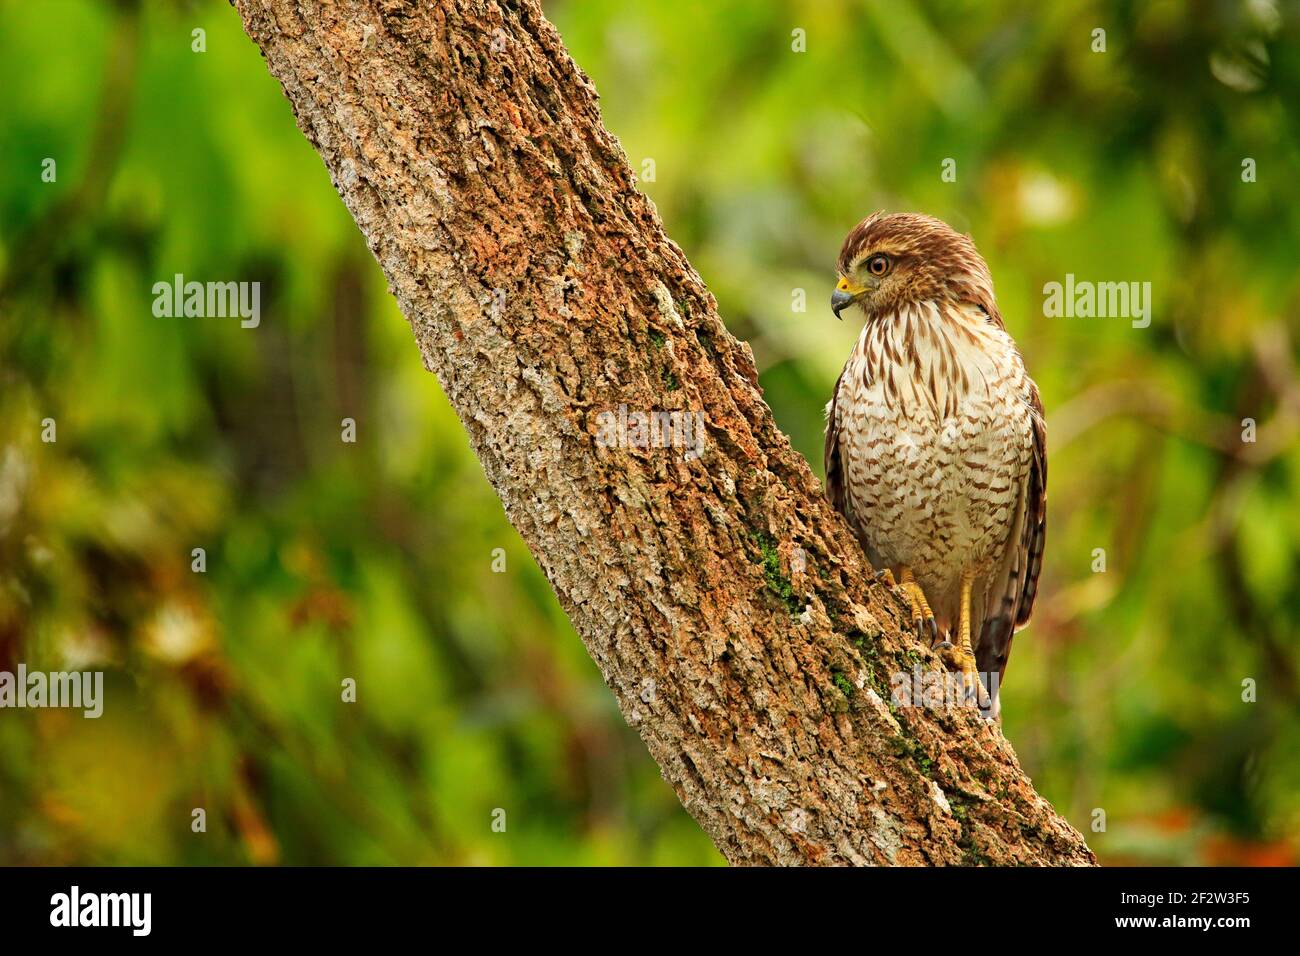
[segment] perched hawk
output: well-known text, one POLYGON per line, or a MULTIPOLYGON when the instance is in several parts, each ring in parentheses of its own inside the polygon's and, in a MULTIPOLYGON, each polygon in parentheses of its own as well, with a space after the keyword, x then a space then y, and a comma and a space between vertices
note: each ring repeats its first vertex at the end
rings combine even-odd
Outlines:
POLYGON ((990 272, 971 239, 938 220, 924 215, 875 213, 857 225, 846 238, 838 263, 839 280, 831 301, 836 316, 855 304, 866 321, 827 407, 825 462, 828 497, 853 527, 874 566, 905 592, 917 634, 936 641, 949 665, 981 676, 985 713, 998 714, 997 690, 1006 667, 1013 632, 1028 622, 1034 603, 1045 539, 1046 477, 1045 427, 1039 394, 997 309, 990 272))

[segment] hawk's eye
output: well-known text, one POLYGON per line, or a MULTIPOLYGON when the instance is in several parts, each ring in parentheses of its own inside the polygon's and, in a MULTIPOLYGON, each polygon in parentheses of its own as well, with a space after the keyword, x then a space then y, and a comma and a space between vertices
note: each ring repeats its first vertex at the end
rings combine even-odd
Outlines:
POLYGON ((866 266, 869 272, 874 276, 879 277, 883 276, 889 271, 890 265, 890 261, 888 256, 884 254, 876 254, 867 259, 866 266))

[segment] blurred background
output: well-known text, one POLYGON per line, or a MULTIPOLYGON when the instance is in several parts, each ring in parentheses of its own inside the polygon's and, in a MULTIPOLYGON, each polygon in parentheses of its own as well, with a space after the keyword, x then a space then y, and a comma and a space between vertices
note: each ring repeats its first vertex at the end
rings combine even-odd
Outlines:
MULTIPOLYGON (((0 710, 0 864, 721 864, 627 726, 527 551, 513 532, 363 242, 258 54, 226 2, 0 1, 0 669, 103 669, 107 704, 98 721, 64 710, 0 710), (262 282, 262 322, 153 317, 151 286, 173 277, 262 282), (357 703, 340 702, 342 677, 358 680, 357 703), (357 442, 340 441, 341 418, 357 420, 357 442), (190 570, 195 547, 206 549, 206 573, 190 570), (190 830, 197 807, 207 810, 207 833, 190 830), (56 420, 57 442, 41 441, 44 419, 56 420)), ((729 329, 753 345, 776 419, 820 473, 822 409, 858 328, 835 322, 826 303, 843 234, 873 209, 926 211, 972 233, 994 272, 1001 309, 1040 386, 1049 417, 1051 532, 1035 624, 1018 638, 1003 693, 1004 729, 1041 792, 1083 832, 1104 863, 1295 864, 1300 857, 1300 382, 1295 367, 1300 326, 1300 16, 1286 2, 724 2, 545 2, 666 225, 716 295, 729 329), (1152 283, 1152 321, 1044 317, 1043 285, 1077 279, 1152 283)))

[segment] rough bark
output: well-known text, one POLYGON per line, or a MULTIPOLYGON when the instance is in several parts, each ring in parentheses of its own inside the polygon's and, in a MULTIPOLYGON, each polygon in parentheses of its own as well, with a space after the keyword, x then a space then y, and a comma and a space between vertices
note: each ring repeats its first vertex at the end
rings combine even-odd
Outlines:
POLYGON ((874 580, 859 547, 762 401, 752 350, 727 333, 714 300, 640 192, 617 140, 602 125, 594 89, 534 0, 338 0, 232 0, 388 279, 425 359, 456 409, 510 520, 529 546, 612 691, 684 805, 733 864, 1087 864, 1095 861, 1080 835, 1035 792, 1001 733, 968 711, 890 707, 890 674, 942 665, 899 627, 904 607, 874 580), (706 429, 705 453, 600 443, 600 412, 627 409, 700 412, 706 429))

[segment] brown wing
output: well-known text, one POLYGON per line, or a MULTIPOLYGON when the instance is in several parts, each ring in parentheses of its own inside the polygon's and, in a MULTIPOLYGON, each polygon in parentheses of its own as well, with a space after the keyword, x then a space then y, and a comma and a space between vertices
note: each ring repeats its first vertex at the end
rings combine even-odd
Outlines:
POLYGON ((1016 618, 1016 628, 1022 627, 1029 622, 1035 602, 1045 543, 1047 506, 1046 482, 1047 478, 1046 428, 1043 408, 1037 386, 1028 379, 1029 389, 1028 403, 1033 413, 1033 455, 1027 492, 1028 519, 1025 530, 1026 572, 1016 618))
POLYGON ((1024 400, 1032 412, 1032 456, 1029 470, 1024 482, 1016 520, 1005 557, 989 591, 986 613, 976 651, 977 670, 982 674, 998 673, 1000 683, 1006 669, 1013 633, 1030 620, 1035 601, 1045 542, 1046 522, 1046 430, 1041 401, 1036 385, 1026 377, 1027 393, 1024 400))
POLYGON ((826 496, 836 510, 847 517, 847 496, 844 484, 843 467, 840 455, 839 444, 838 397, 844 372, 842 371, 836 383, 832 398, 826 409, 827 418, 824 451, 825 485, 826 496))

